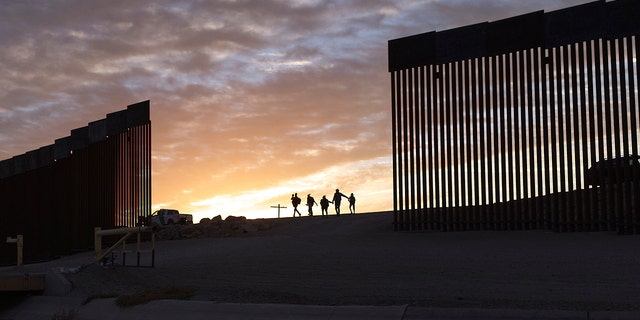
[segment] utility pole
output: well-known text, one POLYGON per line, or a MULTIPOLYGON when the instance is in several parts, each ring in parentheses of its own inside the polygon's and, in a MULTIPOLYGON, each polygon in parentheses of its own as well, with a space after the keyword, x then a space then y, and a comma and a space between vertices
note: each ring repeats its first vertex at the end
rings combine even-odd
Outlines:
POLYGON ((280 218, 280 209, 287 208, 286 206, 282 206, 279 204, 276 206, 271 206, 271 208, 277 208, 278 210, 278 218, 280 218))

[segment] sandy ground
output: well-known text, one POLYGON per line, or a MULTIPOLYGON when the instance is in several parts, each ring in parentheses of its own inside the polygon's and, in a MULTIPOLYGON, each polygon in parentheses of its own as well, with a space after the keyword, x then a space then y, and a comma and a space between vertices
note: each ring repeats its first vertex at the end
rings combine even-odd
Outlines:
POLYGON ((289 218, 269 221, 270 230, 250 232, 240 237, 220 237, 185 240, 157 241, 155 268, 104 268, 91 263, 92 253, 88 252, 40 264, 21 267, 20 272, 35 272, 52 268, 83 266, 80 272, 65 275, 73 285, 72 297, 88 297, 129 294, 145 288, 172 286, 196 288, 195 300, 226 302, 274 303, 321 305, 403 305, 452 308, 499 308, 565 310, 640 310, 640 236, 623 236, 607 233, 554 233, 541 231, 515 232, 426 232, 416 233, 396 232, 392 230, 392 215, 388 213, 374 213, 342 216, 289 218))

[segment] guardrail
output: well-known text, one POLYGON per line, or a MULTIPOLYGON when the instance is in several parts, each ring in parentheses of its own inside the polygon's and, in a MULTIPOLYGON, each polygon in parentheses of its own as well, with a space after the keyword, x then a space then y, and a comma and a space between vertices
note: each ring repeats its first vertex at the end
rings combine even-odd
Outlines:
POLYGON ((151 267, 154 267, 155 263, 155 235, 153 232, 153 227, 147 226, 140 226, 142 227, 123 228, 103 230, 99 227, 95 227, 95 263, 99 264, 104 261, 107 256, 114 253, 121 246, 120 252, 122 253, 122 265, 126 267, 126 253, 128 252, 126 249, 126 240, 133 235, 137 235, 137 241, 136 250, 137 258, 136 267, 140 267, 140 254, 143 252, 151 252, 151 267), (102 248, 102 237, 107 236, 117 236, 119 235, 123 235, 117 242, 107 249, 103 251, 102 248), (146 250, 141 249, 141 233, 151 233, 151 248, 146 250))

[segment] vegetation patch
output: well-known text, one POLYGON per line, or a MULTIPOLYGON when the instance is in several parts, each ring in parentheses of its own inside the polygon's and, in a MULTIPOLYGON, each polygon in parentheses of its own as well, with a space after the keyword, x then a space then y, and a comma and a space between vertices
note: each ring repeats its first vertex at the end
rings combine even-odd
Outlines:
POLYGON ((67 311, 61 311, 53 315, 51 319, 54 320, 70 320, 74 319, 76 312, 74 309, 67 311))
POLYGON ((87 297, 82 303, 82 305, 85 305, 96 299, 103 299, 114 298, 118 296, 117 294, 113 293, 105 293, 101 294, 97 294, 87 297))
POLYGON ((131 295, 124 295, 120 296, 116 299, 116 303, 119 307, 124 308, 131 307, 136 305, 145 304, 151 301, 158 300, 172 299, 181 300, 187 300, 194 296, 196 290, 192 288, 183 288, 171 286, 169 287, 146 289, 131 295))

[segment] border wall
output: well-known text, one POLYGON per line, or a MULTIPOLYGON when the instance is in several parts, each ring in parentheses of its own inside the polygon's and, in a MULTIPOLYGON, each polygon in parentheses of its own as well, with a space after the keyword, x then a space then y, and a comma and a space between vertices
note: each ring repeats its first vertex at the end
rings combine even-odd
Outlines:
POLYGON ((55 143, 0 162, 0 192, 2 199, 0 216, 0 264, 15 264, 16 245, 4 243, 4 238, 24 234, 24 261, 29 262, 46 260, 77 251, 83 251, 93 248, 93 232, 95 227, 106 229, 123 226, 131 227, 137 224, 140 216, 148 217, 151 210, 151 129, 149 100, 128 106, 125 110, 108 114, 106 118, 92 122, 87 126, 71 130, 70 136, 56 139, 55 143))
MULTIPOLYGON (((623 182, 592 183, 586 179, 588 170, 604 161, 638 154, 639 95, 639 65, 640 2, 631 0, 598 1, 551 12, 538 11, 497 21, 481 23, 443 31, 434 31, 388 41, 388 51, 392 104, 393 186, 394 222, 396 230, 514 230, 543 229, 559 231, 612 231, 620 233, 640 233, 639 191, 638 180, 624 179, 637 173, 636 164, 617 173, 623 182)), ((598 172, 600 180, 609 180, 606 173, 598 172)))

